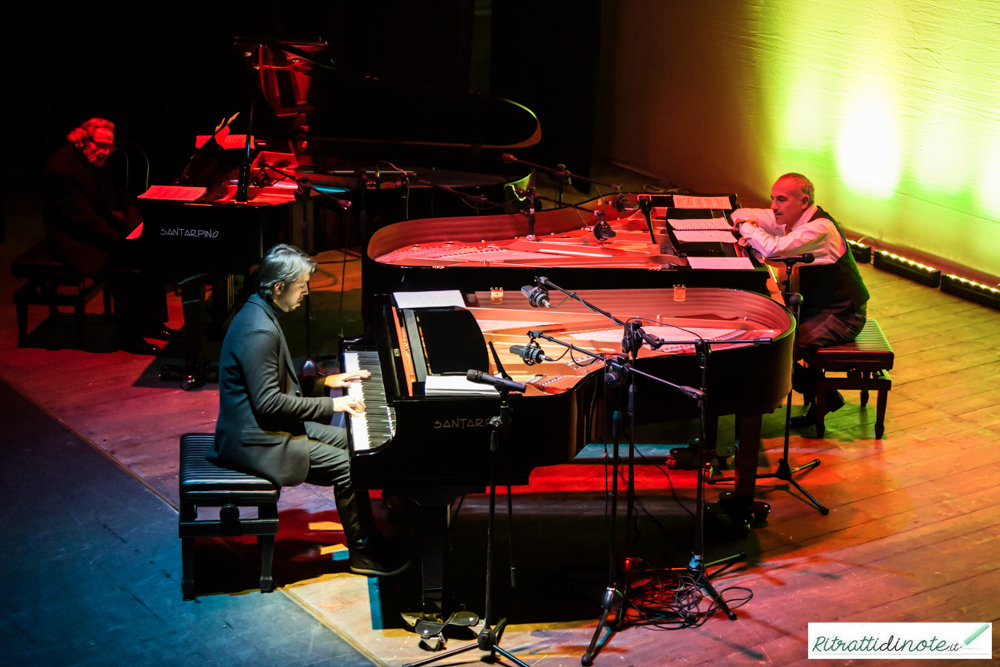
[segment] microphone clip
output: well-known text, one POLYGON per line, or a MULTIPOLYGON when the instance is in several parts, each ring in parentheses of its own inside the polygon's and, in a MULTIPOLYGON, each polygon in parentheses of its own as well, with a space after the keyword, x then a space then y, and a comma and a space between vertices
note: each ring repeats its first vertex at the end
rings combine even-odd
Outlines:
POLYGON ((606 241, 616 236, 617 234, 611 226, 605 219, 605 212, 602 210, 595 210, 596 221, 591 231, 596 238, 601 242, 606 241))

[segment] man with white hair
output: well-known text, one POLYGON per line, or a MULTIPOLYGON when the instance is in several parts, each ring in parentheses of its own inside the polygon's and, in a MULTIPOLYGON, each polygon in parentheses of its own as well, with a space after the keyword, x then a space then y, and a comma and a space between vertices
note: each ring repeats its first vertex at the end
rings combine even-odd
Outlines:
POLYGON ((42 187, 45 200, 43 216, 49 250, 53 257, 77 269, 87 278, 106 274, 111 281, 117 327, 115 341, 117 348, 136 354, 156 354, 160 349, 144 337, 168 340, 175 332, 164 327, 167 316, 164 284, 159 276, 135 269, 129 258, 125 239, 141 222, 138 209, 132 205, 123 189, 113 181, 106 167, 107 160, 115 148, 115 124, 101 118, 91 118, 69 133, 66 144, 49 159, 43 172, 42 187))
MULTIPOLYGON (((731 214, 740 245, 753 247, 765 260, 811 253, 815 258, 811 264, 798 264, 794 270, 798 275, 798 291, 802 296, 801 316, 796 331, 794 354, 798 364, 794 367, 793 385, 803 396, 809 412, 792 419, 793 425, 800 427, 815 423, 815 381, 823 374, 811 363, 815 349, 853 341, 864 327, 869 296, 842 230, 835 220, 814 202, 814 186, 809 179, 797 172, 780 176, 771 188, 771 209, 737 209, 731 214)), ((838 391, 829 391, 825 401, 827 412, 833 412, 844 405, 844 400, 838 391)))
POLYGON ((278 486, 294 486, 304 482, 324 486, 333 486, 337 509, 347 541, 351 572, 373 576, 391 576, 402 572, 409 563, 392 552, 386 538, 375 528, 368 492, 352 486, 346 430, 329 424, 335 412, 357 415, 366 409, 362 400, 348 396, 329 398, 323 388, 343 388, 370 376, 367 370, 328 376, 305 393, 293 369, 293 363, 278 317, 297 308, 308 293, 308 282, 317 265, 299 249, 283 244, 273 247, 260 262, 257 273, 257 290, 232 321, 224 340, 219 363, 220 408, 214 448, 206 457, 215 464, 265 478, 278 486))

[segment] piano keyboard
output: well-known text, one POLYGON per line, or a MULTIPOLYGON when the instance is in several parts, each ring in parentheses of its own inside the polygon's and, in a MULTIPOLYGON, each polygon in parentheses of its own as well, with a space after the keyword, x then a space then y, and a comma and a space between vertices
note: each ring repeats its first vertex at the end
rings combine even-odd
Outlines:
POLYGON ((395 411, 388 404, 382 378, 382 372, 378 351, 344 351, 343 372, 349 372, 364 369, 371 371, 371 377, 360 382, 352 383, 347 389, 347 395, 365 401, 366 412, 358 416, 349 415, 350 421, 351 447, 355 452, 368 451, 384 444, 395 436, 395 411))

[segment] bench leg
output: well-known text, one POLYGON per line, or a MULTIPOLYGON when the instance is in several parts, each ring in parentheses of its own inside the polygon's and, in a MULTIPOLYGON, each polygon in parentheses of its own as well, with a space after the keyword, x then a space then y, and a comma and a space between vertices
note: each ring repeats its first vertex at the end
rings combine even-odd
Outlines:
POLYGON ((824 386, 817 386, 815 398, 814 397, 816 412, 816 434, 818 438, 823 438, 825 434, 825 424, 824 422, 826 410, 825 400, 826 390, 824 386))
POLYGON ((16 305, 18 332, 18 347, 22 347, 26 344, 27 336, 28 316, 27 309, 27 304, 19 301, 16 305))
POLYGON ((883 390, 878 390, 875 430, 876 439, 881 439, 884 433, 884 420, 887 403, 887 390, 881 389, 883 390))
POLYGON ((105 283, 102 289, 103 305, 103 317, 106 322, 110 322, 112 315, 112 297, 111 288, 109 283, 105 283))
POLYGON ((182 588, 183 598, 186 600, 194 599, 194 554, 195 538, 182 538, 182 588))
POLYGON ((76 338, 78 349, 84 349, 86 341, 85 320, 85 305, 82 296, 74 306, 74 311, 76 330, 76 338))
POLYGON ((260 587, 261 593, 267 593, 273 591, 274 587, 274 583, 272 575, 272 569, 274 546, 274 536, 270 535, 258 535, 257 540, 261 555, 261 566, 260 587))
POLYGON ((862 389, 860 395, 861 400, 860 403, 861 407, 867 406, 869 398, 869 393, 868 389, 862 389))

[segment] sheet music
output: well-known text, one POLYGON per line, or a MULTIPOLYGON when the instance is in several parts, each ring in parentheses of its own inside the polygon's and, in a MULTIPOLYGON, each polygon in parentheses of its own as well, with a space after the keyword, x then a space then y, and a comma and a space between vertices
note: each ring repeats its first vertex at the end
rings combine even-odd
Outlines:
POLYGON ((704 209, 718 209, 731 210, 731 205, 730 198, 726 196, 707 197, 676 195, 673 195, 673 203, 675 208, 682 208, 689 209, 693 208, 704 209))
POLYGON ((717 218, 674 219, 667 220, 673 230, 689 230, 694 231, 715 230, 726 231, 730 230, 730 226, 727 220, 722 217, 717 218))
POLYGON ((733 270, 742 269, 753 270, 753 264, 748 257, 697 257, 689 256, 688 259, 689 264, 692 269, 712 269, 733 270))
POLYGON ((710 242, 735 243, 736 239, 730 231, 712 230, 700 230, 698 231, 676 231, 675 235, 678 241, 683 243, 700 242, 710 242))
POLYGON ((425 379, 424 388, 426 396, 471 395, 497 396, 498 392, 493 386, 469 382, 464 375, 428 375, 425 379))
POLYGON ((206 194, 208 188, 202 187, 176 186, 170 185, 153 185, 146 191, 138 196, 139 199, 148 199, 178 201, 195 201, 206 194))
POLYGON ((418 308, 453 307, 465 308, 464 300, 459 290, 444 290, 440 291, 402 292, 394 292, 393 296, 399 308, 418 308))

